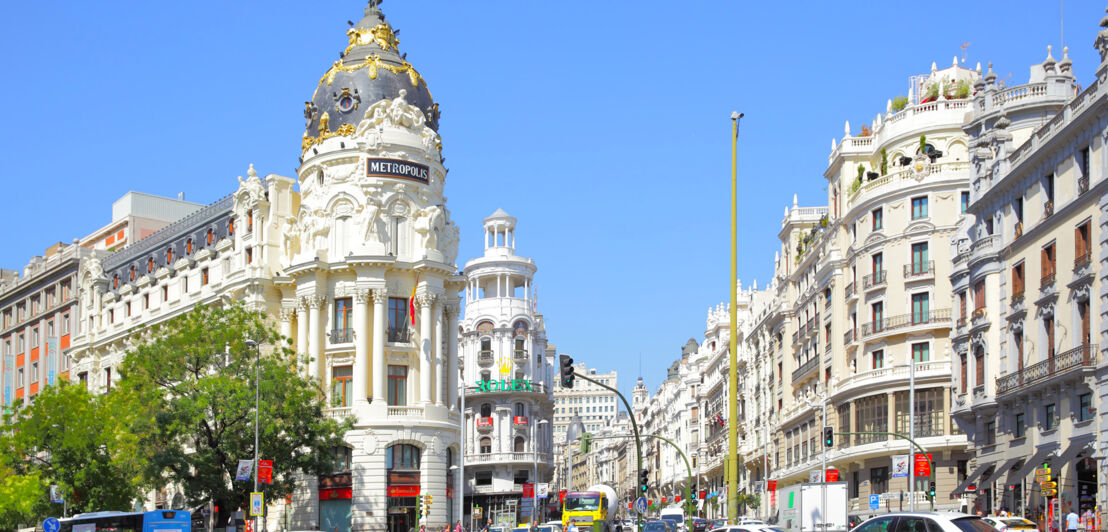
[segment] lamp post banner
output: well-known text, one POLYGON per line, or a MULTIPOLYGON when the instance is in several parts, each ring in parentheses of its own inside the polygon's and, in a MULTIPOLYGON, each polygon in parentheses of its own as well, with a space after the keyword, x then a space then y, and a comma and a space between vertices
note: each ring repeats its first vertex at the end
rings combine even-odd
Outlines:
POLYGON ((239 460, 236 472, 235 481, 249 481, 251 478, 251 474, 253 470, 253 460, 239 460))

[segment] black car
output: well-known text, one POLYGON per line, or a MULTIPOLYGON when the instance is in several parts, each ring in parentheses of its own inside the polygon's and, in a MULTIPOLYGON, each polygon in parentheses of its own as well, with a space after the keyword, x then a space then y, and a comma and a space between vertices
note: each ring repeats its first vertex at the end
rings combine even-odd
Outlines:
POLYGON ((708 520, 700 518, 696 518, 692 520, 693 528, 692 532, 706 532, 708 528, 708 520))
POLYGON ((670 530, 666 523, 662 521, 648 521, 643 523, 641 532, 670 532, 670 530))

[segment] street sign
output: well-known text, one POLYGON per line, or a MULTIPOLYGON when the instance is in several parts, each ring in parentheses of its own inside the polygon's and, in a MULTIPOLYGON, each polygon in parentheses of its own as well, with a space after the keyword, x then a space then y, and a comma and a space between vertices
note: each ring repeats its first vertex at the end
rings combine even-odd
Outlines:
POLYGON ((809 471, 809 483, 817 483, 821 482, 821 473, 818 471, 809 471))
POLYGON ((60 529, 60 521, 56 518, 51 517, 43 520, 43 528, 44 532, 58 532, 60 529))
POLYGON ((272 478, 273 460, 259 460, 258 471, 258 482, 264 484, 272 484, 272 478))
POLYGON ((646 513, 647 509, 647 500, 643 497, 640 496, 635 500, 634 505, 634 511, 638 514, 642 515, 646 513))
POLYGON ((1036 476, 1036 482, 1040 483, 1040 484, 1044 483, 1049 482, 1051 481, 1051 477, 1048 475, 1044 475, 1040 476, 1036 476))
POLYGON ((252 492, 250 495, 250 516, 252 517, 263 516, 264 512, 264 498, 262 492, 252 492))
POLYGON ((524 483, 522 486, 522 498, 528 499, 533 498, 534 494, 534 484, 530 483, 524 483))
POLYGON ((1043 490, 1047 489, 1057 488, 1057 483, 1052 481, 1048 481, 1046 482, 1040 482, 1040 486, 1043 490))
POLYGON ((549 483, 537 483, 536 494, 539 499, 548 498, 549 494, 549 483))
POLYGON ((250 480, 253 466, 253 460, 239 460, 235 480, 240 481, 245 481, 250 480))
POLYGON ((1042 496, 1051 497, 1056 495, 1057 491, 1056 489, 1052 488, 1048 489, 1043 489, 1041 490, 1041 494, 1042 496))
POLYGON ((1050 476, 1051 474, 1051 469, 1048 467, 1045 467, 1041 468, 1037 468, 1036 471, 1036 476, 1050 476))
POLYGON ((827 482, 837 482, 839 479, 839 470, 834 468, 828 468, 826 471, 826 476, 827 482))
POLYGON ((908 455, 894 455, 892 458, 892 478, 905 477, 909 476, 909 459, 908 455))
POLYGON ((50 503, 63 503, 64 501, 59 486, 55 485, 50 485, 50 503))
POLYGON ((880 505, 880 500, 879 495, 875 494, 871 494, 869 497, 869 507, 871 510, 875 510, 879 509, 880 505))

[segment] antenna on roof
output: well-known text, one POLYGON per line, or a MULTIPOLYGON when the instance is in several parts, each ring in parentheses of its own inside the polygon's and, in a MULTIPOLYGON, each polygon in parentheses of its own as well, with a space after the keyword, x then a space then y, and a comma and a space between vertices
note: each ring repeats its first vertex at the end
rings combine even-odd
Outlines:
POLYGON ((967 54, 967 50, 971 43, 971 42, 966 41, 968 42, 963 42, 960 46, 960 47, 962 51, 962 55, 961 62, 964 63, 966 62, 967 54))

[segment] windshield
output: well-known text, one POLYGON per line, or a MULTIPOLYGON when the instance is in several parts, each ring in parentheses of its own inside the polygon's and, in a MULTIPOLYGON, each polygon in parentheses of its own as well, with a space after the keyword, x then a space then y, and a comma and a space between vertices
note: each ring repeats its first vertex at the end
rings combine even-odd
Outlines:
POLYGON ((984 522, 981 518, 975 517, 964 517, 966 518, 953 519, 952 523, 956 526, 963 532, 995 532, 995 529, 984 522))
POLYGON ((1003 519, 1002 522, 1011 527, 1033 527, 1036 525, 1034 523, 1028 520, 1024 519, 1003 519))
POLYGON ((667 532, 668 528, 664 523, 658 522, 648 522, 643 525, 643 532, 667 532))
POLYGON ((599 509, 600 499, 600 495, 576 495, 572 496, 566 496, 564 510, 567 511, 595 511, 599 509))
POLYGON ((677 514, 672 514, 668 515, 663 515, 659 517, 663 520, 674 522, 681 522, 683 519, 681 515, 677 514))

